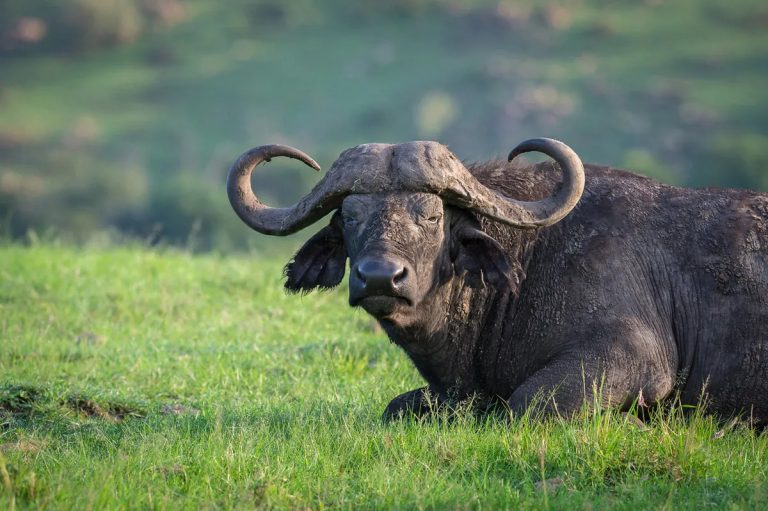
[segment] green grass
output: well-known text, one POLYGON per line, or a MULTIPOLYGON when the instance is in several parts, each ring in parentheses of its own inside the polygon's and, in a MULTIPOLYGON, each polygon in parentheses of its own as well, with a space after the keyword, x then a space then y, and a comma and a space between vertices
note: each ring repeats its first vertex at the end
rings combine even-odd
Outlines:
POLYGON ((290 509, 644 509, 759 509, 768 506, 768 438, 740 425, 731 428, 701 415, 683 418, 674 413, 657 416, 645 428, 617 413, 586 414, 570 422, 476 418, 462 413, 452 421, 381 423, 380 414, 391 397, 422 384, 404 354, 388 342, 367 316, 347 308, 344 289, 301 297, 282 294, 281 260, 250 257, 195 256, 174 250, 151 251, 141 248, 69 248, 46 244, 29 246, 0 246, 0 509, 251 509, 255 507, 290 509))

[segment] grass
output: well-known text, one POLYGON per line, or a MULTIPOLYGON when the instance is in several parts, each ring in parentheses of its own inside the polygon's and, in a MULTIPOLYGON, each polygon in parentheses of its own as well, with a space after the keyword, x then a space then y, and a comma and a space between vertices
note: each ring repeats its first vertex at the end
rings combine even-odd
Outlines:
POLYGON ((281 260, 210 255, 140 248, 73 248, 42 244, 0 246, 0 509, 251 509, 255 507, 287 509, 639 509, 765 508, 768 502, 768 437, 740 425, 724 425, 709 417, 662 413, 643 426, 618 413, 586 414, 570 422, 478 418, 463 413, 451 421, 381 423, 380 414, 390 398, 423 384, 403 353, 388 342, 367 316, 347 308, 344 289, 302 297, 284 295, 281 288, 281 260))

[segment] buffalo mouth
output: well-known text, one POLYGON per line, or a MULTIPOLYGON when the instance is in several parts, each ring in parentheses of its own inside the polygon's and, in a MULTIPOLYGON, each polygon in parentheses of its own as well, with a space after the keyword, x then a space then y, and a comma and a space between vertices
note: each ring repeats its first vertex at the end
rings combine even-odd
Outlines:
POLYGON ((360 306, 370 314, 375 317, 381 318, 389 316, 398 311, 412 306, 412 302, 406 298, 397 296, 379 295, 367 296, 358 298, 351 303, 352 306, 360 306))

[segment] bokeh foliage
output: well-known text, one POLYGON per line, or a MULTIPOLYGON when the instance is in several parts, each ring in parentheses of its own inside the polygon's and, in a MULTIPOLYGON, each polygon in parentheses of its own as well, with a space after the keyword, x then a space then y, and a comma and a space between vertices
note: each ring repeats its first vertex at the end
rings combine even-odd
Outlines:
MULTIPOLYGON (((567 0, 548 2, 497 0, 296 1, 124 0, 6 0, 0 4, 0 223, 15 238, 31 230, 84 240, 105 229, 134 236, 222 250, 273 241, 249 234, 230 211, 222 186, 227 167, 240 152, 259 143, 283 142, 303 148, 327 167, 342 149, 362 142, 436 139, 450 145, 462 159, 476 160, 503 155, 522 138, 543 135, 565 139, 587 161, 625 167, 673 184, 768 188, 768 8, 763 2, 698 0, 618 2, 567 0)), ((266 201, 285 205, 310 188, 318 175, 294 165, 275 162, 254 179, 266 201)))

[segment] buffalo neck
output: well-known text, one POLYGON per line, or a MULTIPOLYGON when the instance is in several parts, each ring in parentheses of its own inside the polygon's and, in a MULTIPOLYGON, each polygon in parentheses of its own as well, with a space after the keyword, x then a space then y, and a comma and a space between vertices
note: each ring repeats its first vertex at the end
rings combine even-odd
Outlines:
POLYGON ((517 236, 504 240, 506 245, 515 241, 508 252, 511 257, 515 274, 509 285, 474 287, 469 286, 464 277, 455 275, 429 294, 426 300, 419 305, 421 319, 405 327, 382 320, 381 324, 390 339, 404 350, 432 389, 445 397, 466 397, 470 395, 493 396, 496 385, 493 368, 499 363, 498 358, 503 353, 508 355, 511 347, 503 345, 515 341, 509 338, 508 332, 514 321, 520 291, 524 283, 527 266, 532 256, 537 235, 534 231, 524 231, 517 236))

